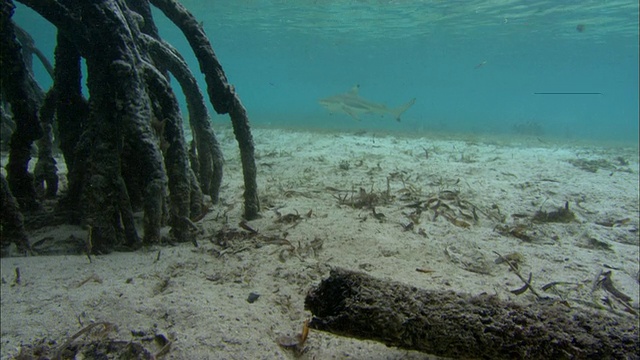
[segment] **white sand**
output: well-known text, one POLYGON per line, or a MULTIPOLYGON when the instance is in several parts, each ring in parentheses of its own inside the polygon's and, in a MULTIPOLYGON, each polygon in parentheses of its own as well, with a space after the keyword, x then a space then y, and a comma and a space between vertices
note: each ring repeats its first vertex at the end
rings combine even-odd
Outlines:
MULTIPOLYGON (((17 353, 21 343, 31 343, 43 337, 61 342, 92 321, 109 321, 119 328, 110 338, 140 341, 151 350, 157 347, 130 333, 163 334, 174 341, 166 359, 291 359, 294 354, 277 346, 277 336, 298 334, 309 313, 303 309, 306 291, 328 275, 331 266, 340 266, 432 290, 452 290, 473 294, 486 292, 526 304, 536 301, 531 291, 518 296, 509 292, 524 285, 505 264, 496 264, 494 250, 504 255, 518 251, 525 258, 519 269, 523 275, 533 274, 533 286, 544 295, 559 297, 555 292, 544 293, 540 287, 555 280, 574 283, 556 287, 574 308, 590 307, 608 295, 601 287, 590 293, 597 274, 614 266, 612 278, 617 289, 632 297, 633 308, 638 309, 638 148, 600 147, 528 139, 448 138, 427 137, 405 138, 389 136, 294 132, 254 128, 263 218, 249 223, 262 237, 228 240, 228 247, 218 245, 214 235, 224 227, 238 230, 242 212, 242 179, 237 147, 229 129, 218 132, 227 159, 221 201, 200 223, 199 249, 190 244, 150 248, 133 253, 116 253, 94 257, 91 264, 85 255, 2 258, 1 313, 1 353, 3 360, 17 353), (383 221, 376 220, 371 210, 339 205, 336 197, 352 195, 326 189, 359 190, 385 195, 388 177, 392 201, 374 208, 385 216, 383 221), (570 223, 533 224, 527 229, 528 242, 507 234, 517 224, 532 224, 530 218, 537 210, 553 211, 567 203, 577 219, 570 223), (429 210, 422 213, 413 229, 405 230, 412 210, 403 195, 424 201, 439 195, 461 222, 455 224, 429 210), (613 167, 588 173, 567 161, 580 159, 605 160, 613 167), (475 204, 478 221, 463 217, 473 212, 458 205, 475 204), (281 221, 289 214, 299 214, 300 219, 292 223, 281 221), (246 299, 252 291, 262 295, 251 305, 246 299), (609 246, 610 250, 593 248, 594 239, 609 246), (15 284, 15 268, 21 271, 21 284, 15 284), (448 191, 458 192, 455 200, 447 200, 448 191), (80 283, 93 275, 100 280, 80 283), (514 218, 512 214, 526 214, 529 218, 514 218), (433 270, 429 273, 417 272, 417 268, 433 270), (279 240, 285 237, 295 249, 279 240), (630 161, 623 166, 616 157, 630 161), (496 219, 505 215, 504 224, 496 219)), ((427 355, 390 348, 376 343, 349 339, 311 331, 303 359, 434 359, 427 355)), ((84 229, 66 226, 39 230, 31 234, 32 243, 50 236, 48 242, 87 237, 84 229)), ((627 316, 619 302, 614 302, 615 312, 627 316)))

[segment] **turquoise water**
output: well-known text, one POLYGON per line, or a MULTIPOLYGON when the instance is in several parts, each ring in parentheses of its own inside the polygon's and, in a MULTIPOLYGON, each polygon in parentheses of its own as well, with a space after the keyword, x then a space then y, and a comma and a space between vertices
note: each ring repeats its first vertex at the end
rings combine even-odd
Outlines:
MULTIPOLYGON (((532 135, 565 139, 590 139, 638 143, 638 2, 634 0, 600 1, 387 1, 235 0, 215 1, 191 0, 183 2, 202 22, 231 83, 235 85, 253 124, 300 128, 385 130, 410 133, 451 132, 508 134, 529 131, 532 135), (359 122, 344 114, 330 114, 318 103, 318 99, 345 92, 356 84, 360 84, 360 95, 368 100, 396 107, 416 97, 416 104, 403 114, 400 124, 390 117, 364 115, 359 122), (540 95, 539 93, 601 93, 594 95, 540 95)), ((16 21, 32 33, 45 53, 52 54, 54 41, 51 29, 37 16, 21 6, 16 13, 16 21)), ((163 37, 179 49, 197 73, 197 64, 182 35, 156 11, 156 20, 163 37)), ((49 81, 41 69, 37 76, 45 86, 49 81)), ((227 121, 216 116, 215 121, 227 121)))

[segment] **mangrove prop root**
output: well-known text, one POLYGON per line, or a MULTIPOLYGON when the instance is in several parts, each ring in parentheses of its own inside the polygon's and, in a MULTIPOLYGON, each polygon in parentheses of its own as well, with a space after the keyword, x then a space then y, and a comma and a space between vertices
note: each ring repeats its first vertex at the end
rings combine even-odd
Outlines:
POLYGON ((183 58, 178 52, 160 38, 151 14, 152 3, 184 33, 195 54, 205 78, 209 100, 218 113, 229 114, 240 149, 245 189, 245 219, 256 218, 260 209, 257 189, 254 147, 247 114, 236 92, 228 82, 202 27, 191 13, 175 0, 108 0, 93 2, 78 0, 59 1, 17 0, 38 13, 55 26, 59 34, 56 50, 56 62, 52 72, 54 84, 42 119, 37 116, 43 97, 28 90, 38 87, 28 73, 11 20, 14 9, 13 0, 6 0, 0 7, 1 68, 3 96, 11 106, 12 114, 18 120, 12 139, 6 179, 13 195, 22 208, 36 208, 38 204, 32 176, 28 171, 31 144, 44 133, 39 121, 43 120, 49 135, 44 144, 38 174, 39 190, 46 190, 51 197, 57 192, 56 168, 51 158, 51 126, 58 125, 60 145, 68 171, 68 190, 57 208, 70 215, 69 222, 87 224, 93 227, 93 252, 106 253, 122 245, 135 249, 142 243, 152 243, 160 241, 160 228, 169 222, 171 239, 179 242, 193 240, 193 233, 183 220, 203 217, 204 194, 210 195, 213 202, 217 201, 222 178, 223 156, 211 126, 203 95, 183 58), (185 93, 194 137, 194 157, 189 154, 177 100, 166 79, 170 71, 178 80, 185 93), (141 241, 133 224, 133 211, 144 210, 144 236, 141 241), (89 102, 83 99, 81 89, 81 58, 85 59, 89 102))
POLYGON ((24 228, 24 219, 22 214, 20 213, 18 203, 9 190, 9 185, 1 172, 0 175, 0 226, 2 230, 0 238, 0 244, 3 248, 9 245, 10 242, 14 242, 20 252, 25 254, 30 251, 30 244, 24 228))
POLYGON ((202 27, 193 15, 184 8, 181 4, 174 0, 149 0, 156 7, 182 31, 193 50, 198 61, 206 82, 208 95, 215 111, 220 114, 229 114, 237 141, 239 145, 244 179, 244 198, 245 202, 244 217, 249 220, 257 218, 260 208, 257 187, 254 143, 250 130, 248 117, 246 111, 234 89, 227 81, 225 74, 202 27))
POLYGON ((169 70, 179 83, 185 95, 188 106, 189 120, 195 139, 195 146, 197 150, 197 155, 192 165, 200 180, 200 186, 203 193, 210 195, 214 203, 218 201, 223 169, 223 155, 210 123, 210 118, 201 92, 193 75, 179 52, 168 43, 150 36, 142 36, 153 58, 164 67, 169 70))
POLYGON ((473 359, 547 359, 612 358, 638 359, 639 349, 637 324, 625 318, 613 318, 600 314, 551 303, 533 303, 526 307, 485 294, 474 296, 447 291, 428 291, 400 283, 377 279, 368 275, 338 268, 331 271, 330 276, 309 292, 305 300, 305 307, 315 315, 309 325, 313 329, 327 331, 338 335, 378 341, 390 346, 419 351, 445 357, 473 359))
POLYGON ((15 7, 11 1, 3 1, 0 5, 0 84, 3 100, 10 104, 16 128, 11 137, 9 158, 6 166, 8 183, 12 193, 23 210, 38 210, 39 206, 34 185, 33 176, 28 170, 28 165, 31 159, 31 145, 44 134, 39 120, 38 111, 43 99, 43 95, 25 65, 25 61, 22 55, 22 47, 17 40, 12 18, 15 7))

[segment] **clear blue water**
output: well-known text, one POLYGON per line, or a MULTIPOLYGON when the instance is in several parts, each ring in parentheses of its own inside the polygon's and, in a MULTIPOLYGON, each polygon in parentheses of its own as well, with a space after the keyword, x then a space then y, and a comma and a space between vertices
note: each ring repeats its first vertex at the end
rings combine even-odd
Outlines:
MULTIPOLYGON (((518 124, 536 123, 548 137, 616 141, 638 144, 638 2, 634 0, 517 1, 513 0, 471 1, 277 0, 184 0, 183 4, 201 20, 230 81, 236 88, 248 111, 253 124, 299 128, 362 129, 416 133, 437 131, 510 134, 518 124), (360 95, 369 100, 395 107, 415 97, 417 103, 404 114, 400 123, 390 117, 364 116, 359 123, 344 114, 330 114, 318 104, 318 99, 347 91, 355 84, 360 84, 360 95), (588 92, 602 95, 536 95, 537 92, 588 92)), ((45 53, 52 55, 54 43, 53 28, 38 16, 22 6, 16 12, 16 21, 31 33, 45 53)), ((192 65, 192 69, 201 80, 197 64, 182 35, 157 11, 156 21, 164 38, 177 47, 192 65)), ((38 78, 46 89, 51 80, 38 68, 38 78)))

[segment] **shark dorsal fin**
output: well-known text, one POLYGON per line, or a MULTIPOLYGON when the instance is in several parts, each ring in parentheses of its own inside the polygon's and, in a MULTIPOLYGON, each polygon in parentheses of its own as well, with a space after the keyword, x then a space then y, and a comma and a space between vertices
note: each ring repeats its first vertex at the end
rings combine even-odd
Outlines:
POLYGON ((349 92, 349 94, 354 95, 358 95, 360 85, 358 84, 357 84, 353 86, 349 92))

